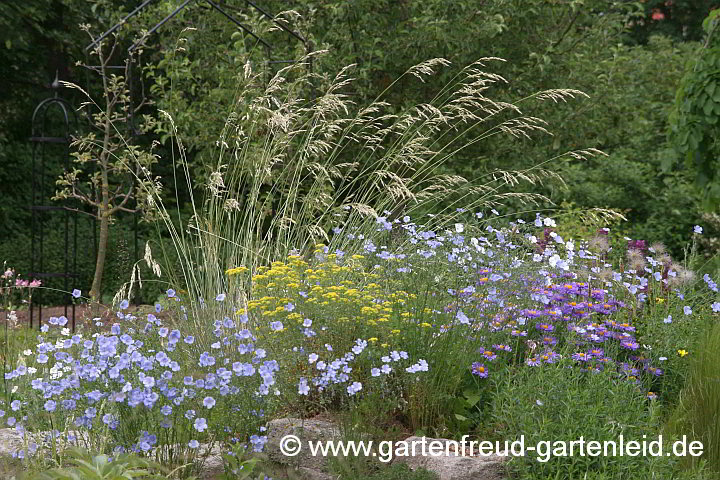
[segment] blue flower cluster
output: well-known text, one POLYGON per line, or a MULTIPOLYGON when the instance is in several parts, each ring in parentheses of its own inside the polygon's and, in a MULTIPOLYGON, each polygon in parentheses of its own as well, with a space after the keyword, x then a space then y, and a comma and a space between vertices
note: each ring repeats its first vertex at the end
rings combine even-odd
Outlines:
MULTIPOLYGON (((149 314, 144 328, 138 330, 130 324, 115 323, 109 329, 86 338, 81 334, 72 335, 65 329, 51 341, 40 335, 34 351, 26 351, 26 363, 4 374, 18 396, 10 405, 11 410, 19 413, 5 420, 7 425, 24 432, 29 417, 33 428, 47 430, 51 426, 67 425, 66 432, 52 431, 46 440, 63 435, 77 438, 77 431, 106 432, 114 442, 115 451, 147 452, 172 438, 167 431, 183 432, 193 436, 186 444, 191 448, 199 446, 201 441, 220 440, 228 433, 240 435, 225 440, 249 440, 254 450, 261 450, 266 440, 265 435, 250 434, 263 424, 262 408, 275 383, 279 366, 276 361, 266 358, 265 350, 258 348, 245 316, 241 317, 239 326, 228 317, 214 322, 213 340, 209 350, 196 355, 192 349, 196 347, 193 336, 183 336, 179 330, 166 327, 155 315, 149 314), (210 415, 219 408, 236 414, 243 409, 244 425, 223 425, 223 415, 210 415), (120 422, 131 418, 142 419, 137 430, 128 427, 133 421, 121 426, 120 422), (157 431, 148 431, 149 426, 157 427, 157 431), (195 414, 202 410, 206 415, 195 414)), ((49 325, 64 326, 67 318, 50 319, 49 325)))

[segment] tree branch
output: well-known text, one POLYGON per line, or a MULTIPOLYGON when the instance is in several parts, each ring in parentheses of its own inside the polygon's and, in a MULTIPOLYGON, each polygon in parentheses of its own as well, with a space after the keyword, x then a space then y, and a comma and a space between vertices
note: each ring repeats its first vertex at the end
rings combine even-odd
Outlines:
POLYGON ((551 45, 551 48, 556 48, 565 38, 569 32, 579 16, 580 10, 581 9, 578 9, 573 16, 565 29, 562 33, 560 37, 551 45))

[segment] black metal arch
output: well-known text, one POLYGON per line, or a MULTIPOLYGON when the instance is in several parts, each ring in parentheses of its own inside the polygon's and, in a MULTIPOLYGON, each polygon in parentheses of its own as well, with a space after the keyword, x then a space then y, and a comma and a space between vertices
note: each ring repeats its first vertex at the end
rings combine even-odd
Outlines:
MULTIPOLYGON (((78 235, 78 222, 77 211, 68 207, 49 204, 54 192, 55 180, 61 172, 48 172, 47 157, 58 155, 66 171, 70 168, 70 149, 71 136, 78 128, 78 120, 75 110, 68 101, 59 96, 60 85, 57 78, 51 85, 55 92, 54 96, 43 100, 37 105, 33 113, 30 142, 32 143, 32 164, 31 199, 29 208, 31 212, 31 249, 29 278, 41 280, 45 283, 54 278, 61 278, 63 282, 63 289, 67 296, 67 301, 64 306, 64 313, 66 317, 70 314, 71 328, 75 330, 75 305, 71 302, 70 287, 70 280, 77 277, 78 235), (64 258, 62 271, 47 271, 45 245, 45 223, 52 215, 61 215, 64 235, 64 258), (60 124, 50 125, 55 120, 50 117, 53 111, 60 114, 60 124), (70 238, 72 228, 72 242, 70 238)), ((34 325, 36 302, 38 307, 37 328, 42 325, 42 289, 38 289, 32 297, 29 307, 29 322, 32 329, 34 325)))

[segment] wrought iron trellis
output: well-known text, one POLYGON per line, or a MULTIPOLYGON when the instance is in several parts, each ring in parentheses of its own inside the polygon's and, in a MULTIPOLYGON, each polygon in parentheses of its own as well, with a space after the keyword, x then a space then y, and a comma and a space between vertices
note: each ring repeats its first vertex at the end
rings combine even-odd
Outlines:
MULTIPOLYGON (((60 84, 57 75, 51 86, 55 91, 54 96, 41 101, 34 110, 32 121, 32 134, 30 138, 32 145, 32 164, 31 199, 29 208, 31 212, 31 249, 29 278, 38 279, 45 282, 53 278, 62 278, 64 291, 69 293, 70 280, 78 277, 77 269, 78 247, 78 211, 65 205, 48 205, 54 189, 56 175, 48 174, 48 155, 59 153, 59 160, 64 163, 63 167, 67 171, 70 165, 70 150, 71 134, 77 130, 78 124, 76 114, 70 103, 59 95, 60 84), (64 257, 62 271, 47 271, 45 248, 45 224, 51 214, 62 214, 64 257), (60 126, 54 132, 50 123, 53 111, 60 116, 60 126), (48 186, 47 176, 51 180, 48 186), (70 237, 72 229, 72 241, 70 237)), ((41 328, 42 318, 42 289, 35 289, 29 307, 29 328, 33 328, 35 317, 35 305, 37 302, 37 327, 41 328)), ((71 328, 75 330, 75 304, 67 301, 64 306, 64 313, 66 317, 70 315, 71 328)))
MULTIPOLYGON (((77 268, 78 252, 78 222, 79 208, 72 208, 68 205, 48 205, 54 181, 48 183, 47 178, 54 180, 58 176, 46 171, 49 146, 61 147, 59 157, 64 160, 64 167, 67 172, 70 166, 70 150, 71 134, 79 129, 76 111, 68 101, 59 96, 60 83, 56 77, 52 85, 56 95, 40 102, 33 113, 31 142, 33 151, 31 205, 31 253, 29 278, 45 279, 52 278, 62 278, 64 292, 77 285, 71 285, 70 280, 79 278, 77 268), (45 243, 45 221, 50 213, 63 214, 64 238, 64 267, 62 271, 46 272, 45 243), (51 108, 58 109, 61 121, 59 132, 48 133, 51 108)), ((218 2, 213 0, 185 0, 173 11, 150 29, 144 37, 131 45, 127 50, 127 67, 131 107, 128 111, 131 138, 138 134, 133 124, 133 107, 137 102, 133 85, 133 66, 137 61, 135 54, 149 36, 154 33, 193 2, 207 4, 256 41, 255 46, 262 45, 267 58, 266 65, 289 63, 294 63, 298 60, 273 60, 271 53, 273 46, 239 21, 218 2)), ((312 47, 306 39, 251 0, 243 0, 245 4, 304 45, 306 54, 312 53, 312 47)), ((119 22, 91 42, 85 49, 87 53, 132 18, 144 10, 156 0, 144 0, 119 22)), ((34 294, 30 307, 30 328, 34 327, 35 307, 37 303, 37 327, 40 328, 42 320, 42 296, 39 291, 34 294)), ((64 306, 65 316, 69 318, 73 332, 76 324, 75 304, 69 301, 64 306)), ((93 256, 98 255, 95 220, 90 216, 93 248, 89 249, 93 256)), ((135 262, 139 258, 137 216, 134 215, 134 250, 135 262)), ((112 65, 105 67, 112 69, 125 69, 126 65, 112 65)), ((312 56, 307 67, 312 72, 312 56)), ((87 65, 91 71, 100 67, 87 65)), ((66 293, 70 301, 70 293, 66 293)))

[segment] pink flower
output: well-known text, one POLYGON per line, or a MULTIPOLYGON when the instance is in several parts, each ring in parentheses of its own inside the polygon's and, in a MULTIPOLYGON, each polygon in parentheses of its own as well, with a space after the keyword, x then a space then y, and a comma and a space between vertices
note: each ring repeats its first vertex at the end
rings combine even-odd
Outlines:
POLYGON ((43 283, 40 280, 36 279, 29 283, 29 287, 33 288, 38 287, 43 283))
POLYGON ((27 287, 29 284, 30 283, 26 280, 23 280, 18 278, 17 280, 16 278, 15 286, 23 287, 27 287))
POLYGON ((657 9, 653 9, 652 12, 651 19, 657 21, 663 20, 665 19, 665 15, 661 10, 657 9))

